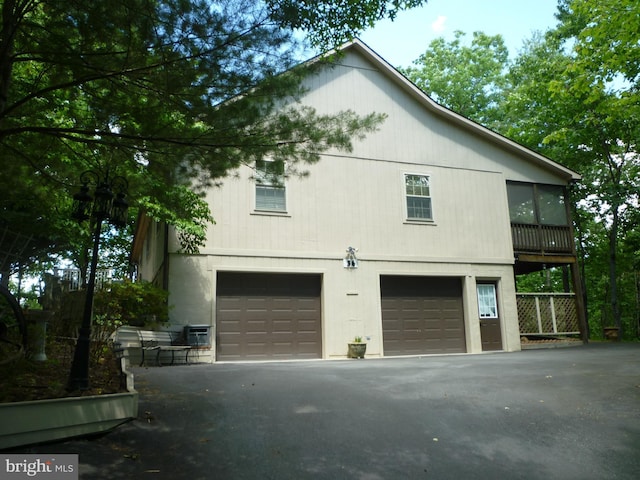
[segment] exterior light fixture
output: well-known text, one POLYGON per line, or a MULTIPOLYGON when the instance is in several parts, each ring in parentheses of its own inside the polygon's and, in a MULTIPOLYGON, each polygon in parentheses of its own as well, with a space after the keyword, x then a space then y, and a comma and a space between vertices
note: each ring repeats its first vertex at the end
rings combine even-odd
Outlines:
POLYGON ((91 207, 93 199, 89 193, 89 188, 87 184, 83 184, 79 192, 75 193, 73 197, 74 201, 73 206, 72 217, 79 222, 81 222, 89 219, 91 215, 91 207))
POLYGON ((350 246, 346 250, 347 254, 343 260, 343 264, 344 268, 351 269, 358 269, 358 260, 356 256, 358 249, 350 246))

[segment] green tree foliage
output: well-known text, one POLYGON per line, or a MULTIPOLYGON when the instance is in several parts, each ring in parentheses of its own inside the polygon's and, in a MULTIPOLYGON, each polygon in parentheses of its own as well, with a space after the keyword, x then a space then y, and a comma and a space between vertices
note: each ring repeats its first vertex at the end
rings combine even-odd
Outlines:
POLYGON ((517 276, 517 286, 519 292, 533 293, 542 292, 554 293, 565 291, 565 285, 569 282, 568 273, 561 267, 553 267, 539 271, 517 276))
POLYGON ((426 0, 266 0, 267 4, 275 19, 285 26, 306 31, 314 44, 325 50, 355 37, 363 30, 374 25, 376 21, 386 18, 393 20, 400 11, 416 7, 426 3, 426 0))
POLYGON ((168 292, 159 288, 148 282, 132 282, 126 281, 119 283, 112 283, 96 291, 94 301, 94 312, 97 317, 101 317, 104 323, 109 323, 112 329, 109 334, 119 326, 124 325, 144 325, 149 328, 167 322, 169 317, 168 292))
POLYGON ((590 282, 597 277, 597 284, 588 285, 590 318, 599 318, 619 328, 632 326, 629 301, 622 300, 633 296, 627 285, 621 292, 618 285, 626 274, 620 268, 621 245, 628 234, 638 227, 634 219, 639 200, 640 182, 640 159, 637 142, 640 135, 640 99, 638 95, 638 60, 633 55, 634 49, 620 50, 618 45, 627 45, 634 34, 636 45, 640 40, 640 32, 629 24, 629 18, 638 18, 640 7, 636 2, 599 2, 579 0, 562 2, 558 15, 559 27, 532 42, 518 59, 512 73, 513 88, 508 97, 506 114, 512 125, 507 133, 581 173, 583 180, 574 190, 578 209, 585 212, 576 214, 576 227, 583 235, 581 240, 591 237, 590 242, 580 247, 586 265, 584 271, 590 282), (601 312, 608 305, 609 312, 601 312))
POLYGON ((625 88, 625 96, 631 97, 636 94, 640 83, 640 46, 638 39, 638 11, 640 7, 635 0, 603 0, 598 2, 593 0, 561 0, 559 7, 559 12, 557 16, 561 23, 556 30, 561 38, 570 38, 575 41, 573 49, 575 54, 572 70, 583 76, 584 82, 576 82, 575 88, 586 88, 593 82, 601 87, 614 81, 618 78, 625 80, 631 88, 625 88))
POLYGON ((351 139, 374 129, 381 119, 377 114, 361 117, 348 110, 325 116, 295 104, 302 92, 301 81, 312 67, 295 68, 303 48, 292 35, 295 28, 307 29, 312 40, 323 47, 354 34, 377 19, 394 16, 397 10, 424 3, 420 1, 360 2, 339 0, 323 2, 290 2, 286 0, 114 0, 106 3, 75 0, 3 0, 0 4, 0 153, 3 171, 0 186, 8 194, 0 197, 0 223, 38 234, 40 254, 79 252, 82 230, 69 224, 70 196, 78 186, 80 173, 86 169, 123 176, 128 180, 133 216, 140 207, 156 218, 178 226, 186 251, 193 251, 202 244, 211 215, 201 193, 240 165, 268 156, 283 161, 314 162, 326 148, 350 149, 351 139))
POLYGON ((489 36, 481 32, 474 32, 470 45, 464 45, 465 33, 456 30, 454 40, 447 42, 442 38, 433 39, 426 51, 411 66, 402 71, 411 81, 441 104, 471 119, 491 128, 495 127, 499 119, 499 108, 507 80, 505 73, 509 65, 508 52, 501 35, 489 36))

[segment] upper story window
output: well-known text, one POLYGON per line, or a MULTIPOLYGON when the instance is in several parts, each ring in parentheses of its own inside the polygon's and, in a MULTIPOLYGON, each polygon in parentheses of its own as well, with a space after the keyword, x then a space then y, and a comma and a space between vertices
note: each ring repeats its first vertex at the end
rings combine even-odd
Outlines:
POLYGON ((511 182, 507 182, 507 189, 510 217, 511 223, 553 225, 568 225, 567 211, 564 186, 511 182))
POLYGON ((407 214, 408 220, 433 220, 432 203, 430 188, 430 177, 427 175, 413 174, 404 174, 407 214))
POLYGON ((284 164, 281 162, 277 162, 266 160, 258 160, 256 163, 256 202, 255 206, 256 210, 282 212, 286 212, 286 191, 284 183, 285 178, 284 171, 284 164))

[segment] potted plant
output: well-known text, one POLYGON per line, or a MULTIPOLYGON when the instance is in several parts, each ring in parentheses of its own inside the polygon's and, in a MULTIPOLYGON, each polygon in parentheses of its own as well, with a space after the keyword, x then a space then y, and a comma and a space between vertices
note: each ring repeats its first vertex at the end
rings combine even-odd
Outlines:
POLYGON ((364 358, 367 344, 362 341, 362 336, 356 336, 353 342, 348 343, 348 358, 364 358))

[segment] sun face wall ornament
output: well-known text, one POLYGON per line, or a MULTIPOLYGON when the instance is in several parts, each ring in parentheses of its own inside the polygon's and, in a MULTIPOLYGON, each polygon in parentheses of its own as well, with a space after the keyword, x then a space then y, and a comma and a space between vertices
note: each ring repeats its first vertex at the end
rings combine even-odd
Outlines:
POLYGON ((356 253, 359 249, 349 246, 346 250, 347 254, 343 260, 343 264, 344 268, 350 269, 354 269, 358 268, 358 260, 356 257, 356 253))

